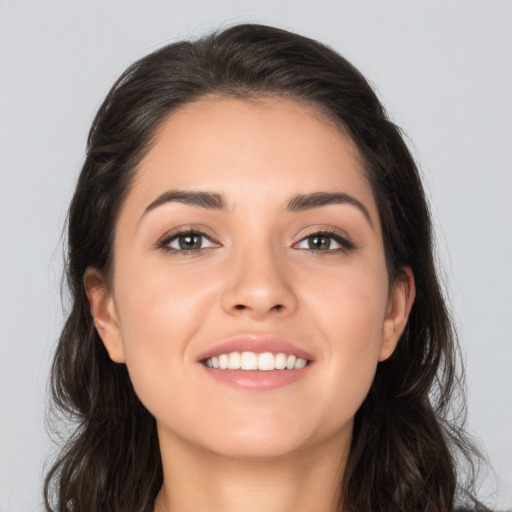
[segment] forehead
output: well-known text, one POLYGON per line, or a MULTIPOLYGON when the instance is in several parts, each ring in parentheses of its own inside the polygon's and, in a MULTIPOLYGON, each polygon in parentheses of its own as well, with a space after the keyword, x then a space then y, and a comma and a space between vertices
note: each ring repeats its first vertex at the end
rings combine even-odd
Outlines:
POLYGON ((292 100, 279 98, 261 98, 254 100, 227 98, 206 98, 186 105, 169 115, 156 132, 150 149, 139 166, 127 203, 138 202, 139 211, 167 189, 213 190, 222 192, 235 203, 245 197, 256 200, 270 208, 273 202, 278 203, 295 194, 320 191, 349 193, 366 202, 371 214, 375 208, 372 193, 365 175, 359 152, 352 140, 331 121, 309 106, 292 100))

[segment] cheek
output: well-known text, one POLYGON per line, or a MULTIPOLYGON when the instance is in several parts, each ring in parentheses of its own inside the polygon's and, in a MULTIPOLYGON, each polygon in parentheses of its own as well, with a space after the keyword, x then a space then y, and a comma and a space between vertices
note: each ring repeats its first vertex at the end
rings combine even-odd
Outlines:
POLYGON ((316 403, 319 410, 330 411, 325 417, 326 425, 335 426, 351 419, 365 398, 371 386, 377 366, 381 346, 383 324, 386 312, 388 288, 386 274, 380 271, 368 272, 353 268, 351 272, 336 279, 332 278, 323 282, 323 293, 318 292, 309 295, 310 310, 313 316, 310 323, 315 327, 315 336, 326 341, 320 362, 326 373, 322 389, 317 393, 316 403), (327 404, 335 404, 334 409, 327 404))
POLYGON ((116 274, 118 285, 116 289, 117 302, 126 348, 130 350, 136 350, 138 345, 145 347, 152 344, 161 344, 165 347, 176 344, 171 341, 179 339, 195 328, 202 313, 203 306, 211 301, 212 288, 201 273, 183 272, 179 268, 171 270, 160 260, 153 264, 145 262, 142 271, 129 272, 121 267, 116 274))
POLYGON ((196 276, 192 273, 173 272, 161 265, 152 266, 146 263, 143 272, 127 272, 129 267, 119 267, 116 274, 117 278, 116 293, 118 298, 117 307, 122 330, 122 338, 126 362, 133 385, 140 399, 151 412, 155 413, 158 406, 169 402, 169 396, 175 396, 177 382, 184 382, 188 377, 188 371, 194 362, 189 355, 189 343, 207 320, 216 291, 211 287, 205 286, 204 276, 196 276))
MULTIPOLYGON (((354 350, 364 350, 380 342, 388 299, 388 287, 387 274, 383 263, 378 261, 371 265, 362 260, 361 264, 348 266, 341 271, 323 275, 312 275, 305 284, 303 296, 308 308, 316 317, 315 323, 322 328, 322 337, 327 339, 333 338, 344 341, 343 345, 353 346, 354 350)), ((333 351, 340 349, 340 345, 333 342, 330 346, 333 351)))

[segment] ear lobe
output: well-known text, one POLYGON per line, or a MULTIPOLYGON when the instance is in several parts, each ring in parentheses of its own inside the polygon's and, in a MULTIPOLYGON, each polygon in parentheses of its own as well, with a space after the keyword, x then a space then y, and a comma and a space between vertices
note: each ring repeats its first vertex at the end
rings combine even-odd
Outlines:
POLYGON ((379 357, 379 361, 384 361, 392 355, 405 328, 408 320, 410 311, 414 302, 416 292, 415 287, 414 275, 409 267, 406 267, 401 270, 401 274, 393 285, 389 295, 387 311, 383 326, 382 341, 379 357))
POLYGON ((122 341, 121 331, 113 296, 106 282, 104 275, 97 269, 90 267, 86 269, 83 281, 85 289, 89 302, 96 329, 110 357, 114 362, 121 363, 125 362, 124 349, 122 341))

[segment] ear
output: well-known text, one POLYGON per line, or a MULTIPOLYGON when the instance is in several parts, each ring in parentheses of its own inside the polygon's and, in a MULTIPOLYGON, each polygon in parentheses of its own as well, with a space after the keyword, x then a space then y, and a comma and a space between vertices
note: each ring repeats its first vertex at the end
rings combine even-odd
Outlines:
POLYGON ((122 341, 121 330, 117 312, 113 296, 106 282, 104 275, 97 269, 90 267, 86 269, 83 282, 89 302, 96 329, 103 342, 110 357, 114 362, 121 363, 125 362, 124 349, 122 341))
POLYGON ((409 267, 402 268, 400 274, 390 290, 386 315, 383 326, 382 343, 378 361, 383 361, 390 357, 397 345, 400 337, 405 329, 415 297, 415 284, 413 272, 409 267))

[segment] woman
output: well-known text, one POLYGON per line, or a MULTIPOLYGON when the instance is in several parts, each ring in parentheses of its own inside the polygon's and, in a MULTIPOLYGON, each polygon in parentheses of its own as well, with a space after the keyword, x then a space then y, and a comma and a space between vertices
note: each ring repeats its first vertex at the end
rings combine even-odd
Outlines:
POLYGON ((367 81, 342 57, 317 42, 271 27, 240 25, 197 41, 172 44, 138 61, 119 78, 99 110, 89 135, 87 156, 69 212, 67 275, 73 302, 53 364, 53 396, 56 404, 77 422, 76 430, 48 475, 45 490, 47 511, 179 511, 197 510, 340 511, 450 511, 468 505, 486 510, 472 498, 471 478, 461 482, 455 461, 470 460, 474 451, 460 428, 446 418, 456 383, 454 335, 433 265, 431 223, 418 172, 397 128, 389 120, 367 81))

